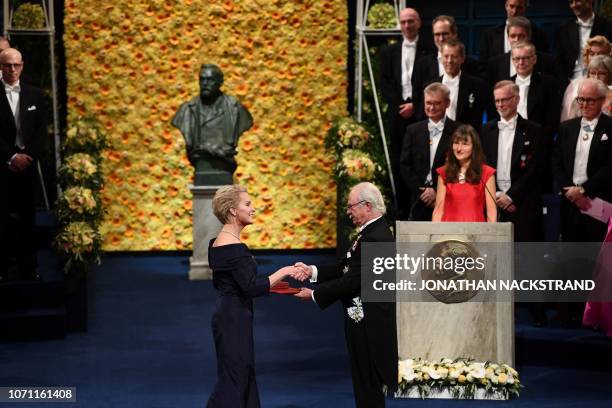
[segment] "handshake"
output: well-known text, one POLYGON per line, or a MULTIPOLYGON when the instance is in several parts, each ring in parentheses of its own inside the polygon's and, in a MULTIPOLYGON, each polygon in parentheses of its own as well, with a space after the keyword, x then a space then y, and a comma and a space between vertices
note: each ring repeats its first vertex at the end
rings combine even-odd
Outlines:
POLYGON ((312 267, 305 264, 301 262, 297 262, 295 265, 286 267, 287 271, 287 275, 301 282, 302 282, 312 277, 312 273, 313 271, 312 267))
MULTIPOLYGON (((288 276, 301 282, 305 281, 313 277, 313 267, 305 264, 301 262, 297 262, 292 266, 287 266, 278 271, 282 274, 281 279, 288 276)), ((312 290, 308 288, 301 287, 298 292, 294 293, 294 296, 302 300, 312 300, 312 290)), ((289 287, 288 283, 284 282, 281 280, 273 286, 279 289, 286 289, 289 287)))

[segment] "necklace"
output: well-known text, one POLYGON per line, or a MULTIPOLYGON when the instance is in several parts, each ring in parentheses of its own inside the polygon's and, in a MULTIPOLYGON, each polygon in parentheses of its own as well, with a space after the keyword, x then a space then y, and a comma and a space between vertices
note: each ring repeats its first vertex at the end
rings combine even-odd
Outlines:
POLYGON ((458 175, 458 179, 459 183, 464 184, 466 180, 466 176, 464 172, 460 172, 458 175))
POLYGON ((228 231, 223 230, 219 231, 230 235, 231 235, 239 240, 240 240, 240 237, 228 231))

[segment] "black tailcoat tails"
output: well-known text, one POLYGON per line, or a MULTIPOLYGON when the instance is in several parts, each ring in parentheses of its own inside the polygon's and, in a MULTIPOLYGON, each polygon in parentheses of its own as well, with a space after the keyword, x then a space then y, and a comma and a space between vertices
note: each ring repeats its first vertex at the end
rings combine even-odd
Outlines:
MULTIPOLYGON (((381 217, 364 228, 350 250, 337 268, 323 269, 319 270, 318 283, 314 291, 315 302, 323 310, 338 300, 342 301, 347 345, 350 360, 354 392, 357 407, 362 408, 384 407, 383 383, 391 393, 396 390, 398 385, 398 362, 396 320, 396 306, 394 302, 380 302, 370 303, 361 301, 361 277, 362 271, 361 258, 363 242, 394 242, 395 240, 385 220, 381 217)), ((372 273, 365 269, 362 273, 372 273)))

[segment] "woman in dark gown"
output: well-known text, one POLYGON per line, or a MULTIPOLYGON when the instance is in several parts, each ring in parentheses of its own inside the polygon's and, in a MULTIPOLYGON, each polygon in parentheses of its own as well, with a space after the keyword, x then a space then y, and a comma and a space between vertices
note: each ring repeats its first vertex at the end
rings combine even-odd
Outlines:
POLYGON ((266 277, 257 277, 257 266, 247 246, 240 241, 240 232, 247 225, 252 224, 254 209, 250 198, 245 188, 236 185, 220 187, 213 199, 213 212, 223 225, 222 229, 216 239, 209 243, 209 263, 213 272, 213 284, 217 292, 217 297, 212 320, 212 327, 216 351, 218 380, 208 401, 207 407, 248 408, 260 407, 258 391, 255 376, 253 330, 253 309, 252 298, 269 294, 270 287, 289 275, 302 281, 304 277, 300 269, 292 266, 285 267, 266 277))
POLYGON ((497 211, 494 196, 496 189, 495 176, 494 178, 495 169, 485 164, 485 158, 477 132, 469 125, 462 125, 456 129, 451 138, 451 148, 448 152, 445 166, 436 169, 439 175, 432 221, 477 222, 495 222, 497 218, 497 211))

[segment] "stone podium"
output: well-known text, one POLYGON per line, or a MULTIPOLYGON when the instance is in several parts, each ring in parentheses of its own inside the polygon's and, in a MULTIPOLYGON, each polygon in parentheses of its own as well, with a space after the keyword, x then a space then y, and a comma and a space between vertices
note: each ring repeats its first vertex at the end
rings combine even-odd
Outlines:
POLYGON ((193 195, 193 254, 190 258, 189 280, 212 279, 212 273, 208 261, 208 247, 209 241, 217 236, 222 227, 212 210, 212 200, 217 190, 220 186, 198 186, 190 185, 190 189, 193 195))
MULTIPOLYGON (((472 358, 479 362, 505 363, 514 366, 514 308, 513 301, 490 301, 480 302, 475 298, 470 301, 459 303, 445 303, 434 301, 397 302, 397 320, 399 360, 422 358, 429 361, 435 361, 445 358, 455 359, 459 357, 472 358)), ((396 236, 398 248, 404 243, 431 243, 432 248, 435 243, 453 240, 477 244, 490 243, 504 249, 495 255, 496 259, 492 260, 495 266, 494 276, 498 279, 512 279, 513 273, 512 244, 513 240, 512 223, 420 222, 397 222, 396 224, 396 236), (507 243, 510 245, 496 245, 496 243, 507 243)))

